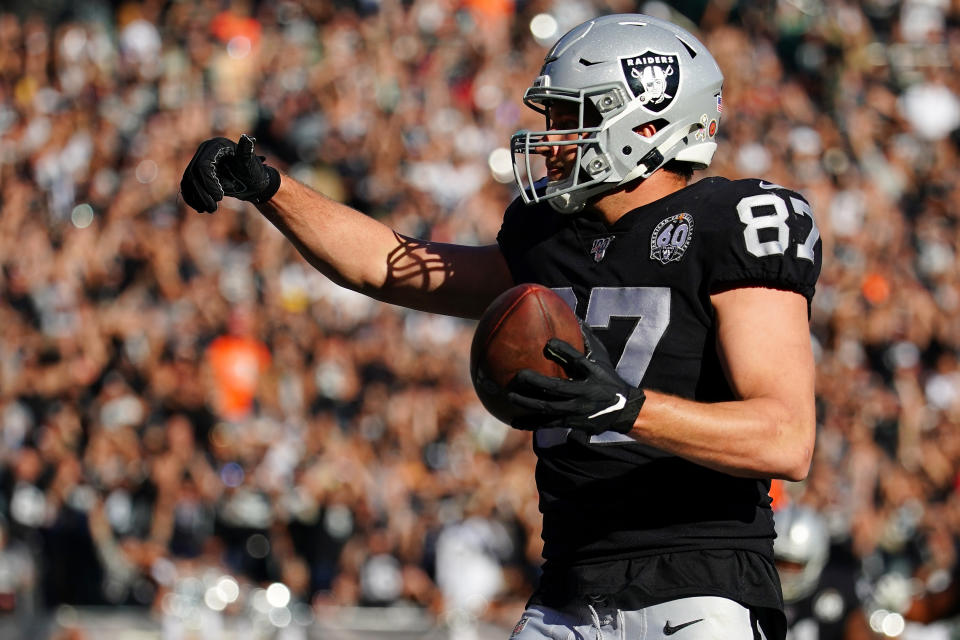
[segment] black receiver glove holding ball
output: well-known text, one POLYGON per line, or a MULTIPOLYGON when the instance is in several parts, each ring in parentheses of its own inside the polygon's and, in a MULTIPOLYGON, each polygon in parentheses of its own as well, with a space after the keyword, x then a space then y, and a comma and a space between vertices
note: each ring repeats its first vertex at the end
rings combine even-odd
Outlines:
POLYGON ((585 355, 563 340, 549 339, 544 350, 546 356, 560 364, 572 380, 547 376, 531 370, 520 370, 510 385, 509 401, 537 415, 514 419, 512 427, 529 430, 556 427, 577 429, 593 436, 608 430, 626 434, 631 430, 645 400, 644 392, 623 380, 616 372, 605 350, 587 329, 583 331, 589 355, 585 355))
POLYGON ((255 138, 242 134, 238 143, 222 137, 209 139, 200 144, 184 173, 181 182, 181 195, 189 206, 201 213, 214 213, 218 203, 225 195, 258 204, 266 202, 276 193, 280 185, 280 173, 264 163, 265 157, 253 154, 255 138))

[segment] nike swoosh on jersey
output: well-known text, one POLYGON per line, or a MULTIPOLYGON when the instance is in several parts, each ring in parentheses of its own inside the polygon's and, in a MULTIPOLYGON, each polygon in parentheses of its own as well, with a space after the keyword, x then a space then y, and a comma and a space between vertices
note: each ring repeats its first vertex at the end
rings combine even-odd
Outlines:
POLYGON ((774 183, 769 183, 761 180, 758 186, 762 189, 785 189, 782 186, 774 183))
POLYGON ((617 399, 615 403, 608 407, 588 416, 588 419, 592 419, 621 409, 626 406, 626 399, 623 394, 617 393, 617 399))
POLYGON ((663 630, 664 635, 672 635, 677 632, 684 628, 688 627, 699 622, 704 619, 697 619, 671 627, 669 620, 665 624, 663 630))

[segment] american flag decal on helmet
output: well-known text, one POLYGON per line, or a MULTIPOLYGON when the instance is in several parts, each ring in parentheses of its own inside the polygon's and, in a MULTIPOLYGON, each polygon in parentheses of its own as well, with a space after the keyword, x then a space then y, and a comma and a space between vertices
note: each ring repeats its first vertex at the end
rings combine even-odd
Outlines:
POLYGON ((722 94, 717 94, 716 99, 716 109, 718 113, 722 113, 723 109, 722 100, 722 94))

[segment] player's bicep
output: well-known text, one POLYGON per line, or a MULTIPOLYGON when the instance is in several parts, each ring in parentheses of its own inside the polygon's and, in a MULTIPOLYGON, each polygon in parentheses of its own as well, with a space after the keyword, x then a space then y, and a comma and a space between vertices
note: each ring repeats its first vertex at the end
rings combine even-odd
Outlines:
POLYGON ((796 292, 762 287, 748 287, 727 290, 711 296, 717 319, 717 339, 718 349, 730 386, 741 400, 763 398, 778 401, 789 414, 791 422, 804 429, 813 429, 815 425, 814 392, 814 363, 808 323, 806 298, 796 292))

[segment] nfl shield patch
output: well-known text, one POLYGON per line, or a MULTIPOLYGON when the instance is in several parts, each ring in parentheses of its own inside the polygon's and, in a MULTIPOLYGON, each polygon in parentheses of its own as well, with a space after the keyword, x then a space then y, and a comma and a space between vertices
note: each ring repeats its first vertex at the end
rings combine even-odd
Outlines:
POLYGON ((687 213, 680 213, 663 220, 656 226, 651 236, 651 250, 650 257, 657 260, 663 264, 678 261, 683 257, 691 241, 693 233, 693 217, 687 213))
POLYGON ((648 50, 638 55, 620 59, 627 83, 632 93, 647 110, 658 113, 671 104, 677 93, 680 82, 680 68, 676 54, 666 54, 648 50))
POLYGON ((527 622, 528 618, 524 617, 518 621, 513 630, 510 636, 511 639, 515 638, 524 628, 527 622))
POLYGON ((605 256, 607 250, 615 236, 607 236, 609 237, 599 238, 594 240, 591 249, 591 254, 595 262, 600 262, 605 256))

